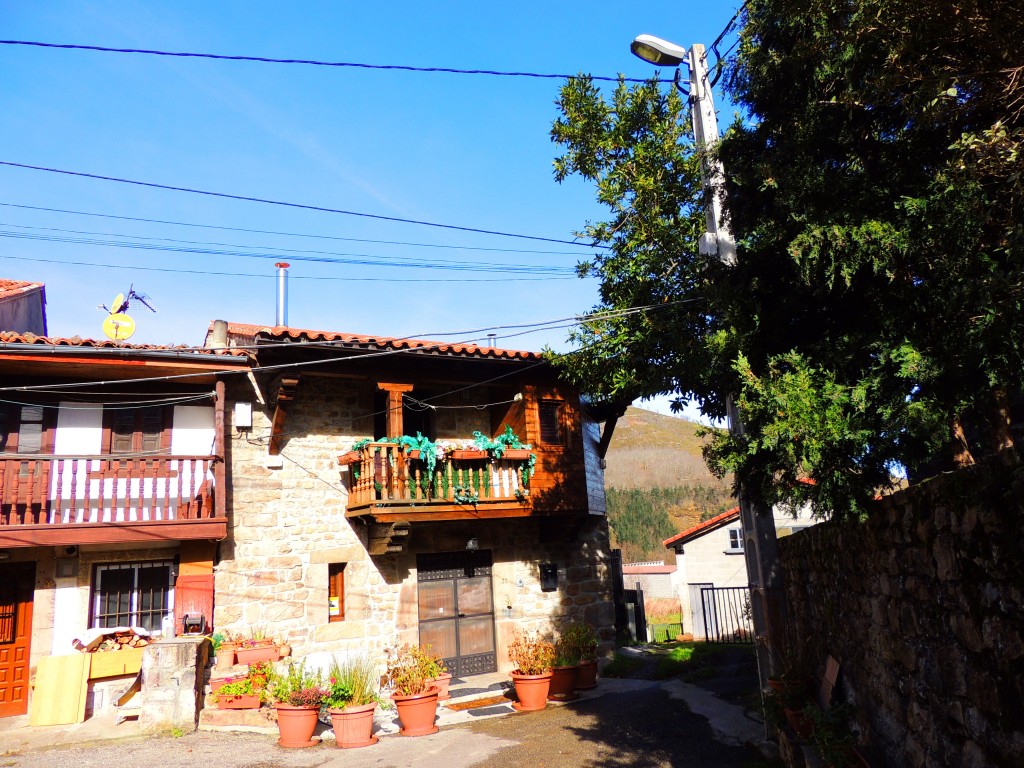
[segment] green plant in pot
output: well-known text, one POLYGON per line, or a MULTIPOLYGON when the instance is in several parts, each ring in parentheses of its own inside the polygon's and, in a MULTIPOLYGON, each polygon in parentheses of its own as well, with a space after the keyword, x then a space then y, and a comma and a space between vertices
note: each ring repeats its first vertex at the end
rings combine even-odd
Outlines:
POLYGON ((311 746, 317 742, 311 739, 316 727, 318 714, 328 694, 319 671, 310 671, 305 668, 305 663, 290 659, 284 672, 275 672, 267 683, 267 693, 277 712, 280 735, 279 744, 283 747, 302 747, 311 746))
POLYGON ((826 768, 846 768, 863 764, 854 748, 855 737, 850 724, 855 710, 849 703, 833 705, 827 709, 822 710, 812 704, 805 706, 803 712, 811 723, 811 737, 819 752, 826 768))
POLYGON ((562 633, 562 640, 574 647, 579 658, 579 662, 575 687, 578 690, 585 690, 594 688, 597 684, 597 657, 598 639, 593 627, 585 622, 575 622, 568 625, 562 633))
POLYGON ((353 654, 342 659, 334 658, 329 669, 327 683, 327 695, 324 703, 330 715, 337 746, 343 748, 352 748, 368 746, 377 742, 378 738, 372 734, 374 712, 380 700, 378 685, 379 676, 377 664, 368 656, 363 654, 353 654))
POLYGON ((567 637, 564 633, 555 643, 555 655, 551 669, 552 675, 547 699, 558 701, 570 701, 576 698, 575 688, 580 658, 579 649, 572 636, 567 637))

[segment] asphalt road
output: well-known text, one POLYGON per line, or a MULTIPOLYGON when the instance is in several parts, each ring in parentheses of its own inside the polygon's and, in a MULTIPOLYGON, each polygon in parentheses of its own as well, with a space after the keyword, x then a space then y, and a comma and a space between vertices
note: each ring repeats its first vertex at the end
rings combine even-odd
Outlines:
POLYGON ((328 744, 290 751, 277 746, 273 737, 257 734, 197 732, 178 737, 168 735, 19 754, 0 751, 0 768, 136 768, 141 766, 231 768, 305 768, 315 766, 344 766, 348 768, 487 768, 516 766, 582 768, 630 768, 699 766, 703 768, 748 768, 761 764, 757 754, 747 748, 721 745, 713 739, 707 720, 690 712, 681 700, 673 700, 653 681, 649 688, 607 695, 563 706, 550 706, 542 712, 516 714, 447 728, 432 736, 409 738, 397 736, 383 737, 377 745, 357 750, 340 750, 328 744))

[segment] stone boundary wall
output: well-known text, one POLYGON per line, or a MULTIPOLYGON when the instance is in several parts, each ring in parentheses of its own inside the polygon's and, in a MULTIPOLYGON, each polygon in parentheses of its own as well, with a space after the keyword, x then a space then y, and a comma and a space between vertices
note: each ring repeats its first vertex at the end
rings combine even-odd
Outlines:
POLYGON ((931 479, 880 501, 867 522, 819 525, 779 541, 789 607, 789 629, 814 673, 820 674, 827 653, 841 662, 840 693, 855 704, 862 736, 885 766, 967 767, 1024 765, 1024 468, 992 462, 931 479))

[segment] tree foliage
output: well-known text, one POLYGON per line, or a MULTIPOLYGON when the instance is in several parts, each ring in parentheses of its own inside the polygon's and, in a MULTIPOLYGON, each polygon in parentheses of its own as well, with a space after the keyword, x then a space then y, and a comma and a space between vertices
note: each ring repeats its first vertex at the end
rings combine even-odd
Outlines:
POLYGON ((916 471, 943 451, 969 462, 970 451, 1011 446, 1009 403, 1024 387, 1024 326, 1022 184, 1024 89, 1019 41, 1024 38, 1024 14, 1004 0, 949 3, 936 0, 750 0, 746 5, 738 54, 727 79, 731 95, 747 112, 730 130, 720 148, 728 179, 727 211, 739 244, 739 264, 728 271, 695 255, 702 198, 694 177, 696 159, 670 95, 658 94, 652 85, 618 89, 608 105, 584 78, 566 84, 552 137, 567 150, 556 164, 557 179, 576 172, 597 183, 598 198, 613 211, 611 223, 588 226, 584 233, 612 246, 608 257, 588 266, 602 278, 602 309, 688 301, 663 319, 654 311, 584 330, 578 340, 595 343, 586 363, 570 362, 568 369, 584 386, 592 379, 599 395, 674 392, 682 399, 696 397, 709 415, 722 415, 724 393, 737 392, 745 433, 718 437, 708 456, 718 469, 730 468, 768 502, 810 500, 818 512, 853 515, 865 508, 896 462, 916 471), (659 267, 671 264, 673 277, 654 290, 659 267), (654 139, 671 135, 669 121, 678 129, 674 146, 654 139), (663 353, 648 367, 642 362, 650 349, 663 353), (969 444, 972 424, 986 444, 969 444))

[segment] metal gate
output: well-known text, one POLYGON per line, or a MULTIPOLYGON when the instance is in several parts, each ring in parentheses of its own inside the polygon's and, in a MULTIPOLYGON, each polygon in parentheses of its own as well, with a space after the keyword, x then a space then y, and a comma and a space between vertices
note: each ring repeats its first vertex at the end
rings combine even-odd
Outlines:
POLYGON ((417 556, 419 633, 421 645, 430 645, 433 653, 441 656, 449 672, 458 677, 497 671, 491 572, 492 558, 489 550, 426 554, 417 556))
POLYGON ((750 609, 749 591, 747 587, 701 587, 700 592, 701 609, 703 614, 704 636, 706 641, 724 643, 752 643, 754 635, 750 609))

